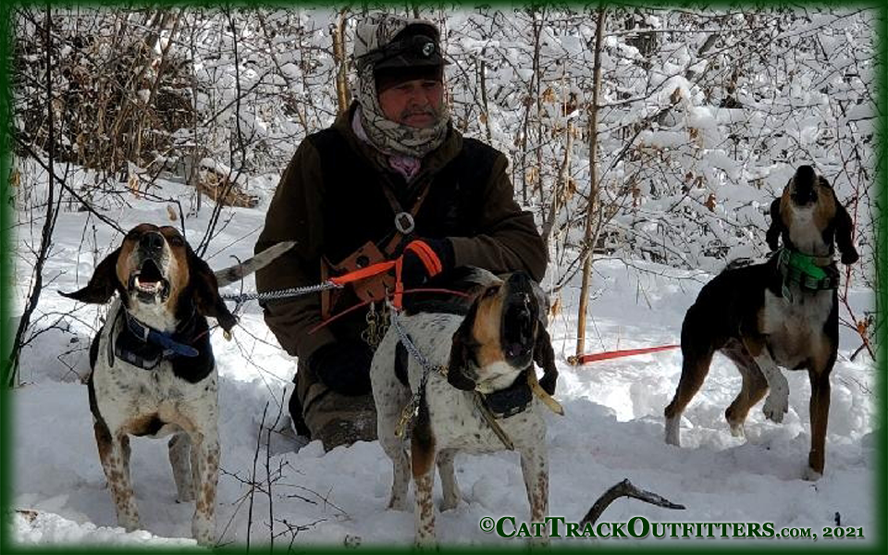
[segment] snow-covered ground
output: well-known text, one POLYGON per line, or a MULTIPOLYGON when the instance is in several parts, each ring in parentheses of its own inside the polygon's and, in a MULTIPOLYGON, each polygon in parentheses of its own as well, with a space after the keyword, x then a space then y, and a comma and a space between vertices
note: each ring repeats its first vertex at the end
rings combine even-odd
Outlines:
MULTIPOLYGON (((601 520, 622 523, 639 514, 654 522, 695 522, 772 523, 777 532, 785 527, 809 527, 820 538, 816 547, 858 546, 879 539, 884 524, 876 515, 876 436, 878 432, 875 366, 864 353, 851 363, 847 358, 860 343, 843 329, 838 362, 834 371, 825 475, 817 483, 802 480, 810 440, 807 374, 789 372, 790 409, 782 425, 765 420, 758 405, 749 416, 746 441, 732 437, 722 413, 740 387, 740 376, 727 359, 717 356, 705 385, 684 414, 681 449, 665 445, 662 412, 675 390, 682 360, 678 350, 572 367, 565 362, 575 346, 576 287, 565 291, 564 311, 554 319, 552 336, 561 374, 557 397, 565 407, 566 416, 547 415, 551 474, 550 513, 577 522, 604 490, 625 478, 688 508, 674 512, 623 498, 610 506, 601 520), (862 528, 865 540, 825 540, 821 529, 835 525, 837 513, 843 526, 862 528)), ((121 240, 107 225, 97 225, 95 233, 85 211, 60 214, 40 310, 58 315, 45 318, 42 325, 57 324, 37 337, 21 355, 21 386, 9 396, 13 405, 12 512, 12 536, 15 542, 73 545, 94 543, 163 546, 189 544, 192 503, 177 504, 164 440, 133 439, 132 472, 144 530, 127 534, 119 528, 96 451, 84 379, 88 371, 87 348, 101 311, 80 305, 72 316, 75 303, 56 294, 85 285, 95 261, 89 250, 94 241, 105 255, 121 240)), ((318 441, 303 446, 288 431, 285 406, 267 452, 259 430, 267 404, 266 426, 277 419, 295 366, 264 325, 258 305, 246 304, 233 340, 227 343, 217 330, 212 334, 220 380, 222 466, 217 503, 217 534, 220 545, 245 544, 250 529, 252 543, 355 545, 412 543, 413 513, 386 510, 391 478, 391 465, 376 441, 323 452, 318 441), (265 467, 272 471, 271 509, 265 467)), ((707 277, 651 264, 603 260, 595 263, 595 297, 590 307, 587 351, 677 344, 682 317, 707 277)), ((457 473, 465 501, 437 517, 441 543, 516 543, 479 530, 481 517, 512 515, 520 522, 528 519, 528 508, 517 455, 505 452, 488 456, 457 456, 457 473)), ((209 264, 218 269, 233 262, 229 255, 248 256, 263 222, 265 199, 256 210, 235 209, 233 218, 209 250, 209 264)), ((128 198, 131 205, 106 212, 126 229, 142 221, 171 223, 164 205, 128 198)), ((206 206, 199 216, 187 218, 188 238, 195 245, 204 231, 210 210, 206 206)), ((858 312, 875 304, 870 291, 852 290, 851 303, 858 312)), ((157 195, 180 196, 187 209, 189 192, 165 181, 157 195)), ((741 540, 677 540, 680 545, 737 546, 741 540)), ((253 181, 253 191, 269 199, 277 178, 253 181)), ((601 540, 620 545, 664 543, 652 536, 645 539, 601 540)), ((19 228, 19 256, 29 259, 22 241, 31 234, 27 225, 19 228)), ((18 288, 31 273, 20 263, 18 288)), ((553 542, 572 545, 590 540, 564 539, 553 542)), ((246 279, 244 290, 254 290, 252 278, 246 279)))

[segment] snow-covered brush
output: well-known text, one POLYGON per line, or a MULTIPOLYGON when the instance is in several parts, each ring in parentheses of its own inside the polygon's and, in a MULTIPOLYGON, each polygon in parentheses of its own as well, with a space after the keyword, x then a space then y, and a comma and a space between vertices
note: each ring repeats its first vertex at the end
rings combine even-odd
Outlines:
POLYGON ((601 515, 612 502, 622 497, 628 497, 633 498, 661 507, 674 510, 685 510, 685 505, 676 504, 655 493, 640 489, 633 484, 626 478, 609 489, 603 494, 598 499, 592 506, 579 524, 579 529, 583 529, 590 523, 593 527, 601 515))

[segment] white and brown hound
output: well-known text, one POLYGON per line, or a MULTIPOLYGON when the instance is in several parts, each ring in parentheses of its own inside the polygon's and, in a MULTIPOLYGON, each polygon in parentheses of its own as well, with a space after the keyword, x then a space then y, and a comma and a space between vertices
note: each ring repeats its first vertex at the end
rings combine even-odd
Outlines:
POLYGON ((378 437, 384 450, 393 462, 393 483, 389 508, 405 510, 410 468, 415 486, 415 506, 416 542, 421 545, 435 542, 435 518, 432 497, 435 462, 441 475, 444 495, 442 511, 457 507, 460 496, 454 472, 455 452, 483 453, 504 450, 508 441, 519 454, 533 522, 543 522, 548 510, 548 477, 545 423, 540 399, 534 397, 532 391, 551 406, 558 406, 549 396, 554 392, 557 374, 552 348, 545 328, 546 302, 541 290, 525 273, 515 273, 503 280, 484 270, 460 269, 465 274, 456 280, 453 274, 439 278, 453 289, 460 280, 470 297, 449 303, 414 301, 405 296, 405 310, 396 320, 428 364, 439 369, 427 371, 416 357, 408 354, 393 323, 376 351, 371 367, 371 380, 377 412, 378 437), (415 408, 415 416, 407 427, 410 447, 397 433, 406 406, 408 415, 415 408), (537 383, 534 360, 544 369, 544 378, 537 383), (425 372, 427 376, 424 389, 419 389, 425 372))
POLYGON ((824 468, 826 432, 830 399, 829 376, 836 359, 838 344, 838 272, 833 256, 835 242, 842 254, 841 263, 848 265, 857 261, 858 255, 852 240, 852 220, 825 178, 818 176, 810 166, 801 166, 771 206, 771 224, 766 236, 769 247, 778 251, 778 241, 782 236, 783 248, 763 264, 732 264, 705 286, 685 316, 681 334, 683 361, 682 373, 674 398, 665 410, 667 444, 680 445, 680 420, 682 413, 706 377, 714 352, 719 351, 733 361, 742 375, 742 390, 724 413, 734 435, 743 436, 743 425, 749 410, 768 393, 763 409, 765 417, 780 423, 788 409, 789 384, 778 366, 791 370, 807 370, 811 385, 811 447, 805 477, 812 480, 821 477, 824 468))
POLYGON ((269 262, 292 245, 278 245, 237 266, 215 273, 198 257, 175 227, 140 224, 128 232, 121 246, 99 263, 85 288, 64 296, 86 303, 105 304, 117 293, 105 324, 90 345, 91 375, 87 386, 100 460, 111 489, 119 525, 131 531, 140 526, 129 470, 130 447, 128 435, 158 437, 174 434, 169 443, 169 457, 178 493, 177 501, 197 500, 192 523, 193 536, 202 546, 215 544, 215 501, 220 452, 217 428, 218 405, 217 378, 206 316, 216 318, 227 333, 237 322, 218 294, 218 287, 239 279, 269 262))

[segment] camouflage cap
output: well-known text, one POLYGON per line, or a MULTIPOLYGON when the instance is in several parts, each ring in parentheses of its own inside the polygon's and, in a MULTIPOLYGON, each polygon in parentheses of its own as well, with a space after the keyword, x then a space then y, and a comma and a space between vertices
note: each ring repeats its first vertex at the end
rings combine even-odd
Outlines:
POLYGON ((430 20, 407 18, 388 14, 379 14, 365 19, 358 24, 355 37, 353 54, 359 70, 367 64, 373 64, 374 69, 426 66, 442 66, 448 63, 441 54, 439 42, 440 34, 436 26, 430 20))

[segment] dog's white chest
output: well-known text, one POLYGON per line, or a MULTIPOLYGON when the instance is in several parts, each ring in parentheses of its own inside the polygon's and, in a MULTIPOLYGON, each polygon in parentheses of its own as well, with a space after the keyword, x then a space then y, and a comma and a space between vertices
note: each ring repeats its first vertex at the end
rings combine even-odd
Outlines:
POLYGON ((109 325, 104 331, 92 378, 97 408, 110 429, 128 428, 128 424, 145 416, 155 416, 165 424, 154 436, 159 437, 181 429, 187 430, 194 427, 194 422, 214 421, 217 403, 217 374, 214 368, 204 379, 194 383, 190 383, 174 374, 172 362, 161 360, 154 369, 143 369, 114 356, 112 365, 108 355, 108 343, 122 330, 122 320, 117 326, 109 325), (108 333, 115 327, 113 335, 108 333))
MULTIPOLYGON (((457 390, 450 385, 442 375, 429 376, 426 394, 434 437, 438 449, 450 448, 469 453, 485 453, 501 451, 507 448, 477 407, 471 393, 457 390)), ((543 444, 546 431, 545 423, 541 415, 540 401, 534 399, 524 411, 509 417, 496 420, 497 425, 508 435, 517 448, 537 447, 543 444)))
POLYGON ((111 428, 124 426, 126 422, 143 415, 156 415, 163 423, 178 424, 181 429, 188 429, 186 415, 197 410, 214 412, 217 392, 217 379, 215 371, 198 383, 192 384, 173 375, 171 362, 162 362, 154 370, 145 370, 117 360, 112 368, 103 363, 94 370, 93 380, 99 412, 111 428))
POLYGON ((802 362, 815 345, 820 343, 825 325, 831 311, 834 291, 826 290, 813 292, 800 290, 797 286, 791 286, 792 301, 788 302, 785 298, 778 297, 769 291, 765 291, 765 300, 762 325, 763 332, 769 336, 768 342, 778 364, 788 368, 792 368, 802 362))

